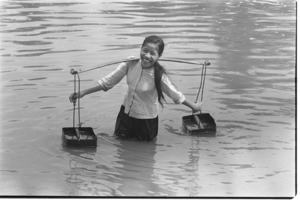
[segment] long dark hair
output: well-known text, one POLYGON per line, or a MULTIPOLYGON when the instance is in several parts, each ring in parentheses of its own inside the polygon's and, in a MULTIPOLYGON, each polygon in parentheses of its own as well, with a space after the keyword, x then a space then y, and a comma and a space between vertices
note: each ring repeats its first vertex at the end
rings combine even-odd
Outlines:
MULTIPOLYGON (((161 81, 163 74, 166 74, 166 71, 163 66, 160 65, 157 61, 154 65, 154 77, 155 85, 158 95, 158 100, 162 107, 163 105, 162 100, 166 101, 165 100, 162 90, 161 83, 161 81)), ((152 43, 157 44, 158 48, 158 52, 159 56, 161 56, 163 52, 164 48, 164 44, 163 39, 155 35, 151 35, 151 36, 146 37, 142 45, 142 47, 148 43, 152 43)))

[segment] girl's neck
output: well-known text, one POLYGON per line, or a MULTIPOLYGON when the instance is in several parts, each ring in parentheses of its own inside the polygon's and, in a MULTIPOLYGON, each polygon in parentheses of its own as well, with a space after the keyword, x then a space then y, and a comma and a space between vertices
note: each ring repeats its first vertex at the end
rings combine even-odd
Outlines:
POLYGON ((142 69, 149 69, 154 68, 154 65, 153 65, 146 67, 145 67, 141 64, 142 69))

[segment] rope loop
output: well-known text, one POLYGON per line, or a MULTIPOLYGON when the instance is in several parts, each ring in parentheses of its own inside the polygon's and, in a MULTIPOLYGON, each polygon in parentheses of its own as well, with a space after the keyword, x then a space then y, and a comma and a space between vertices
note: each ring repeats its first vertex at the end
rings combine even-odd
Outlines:
MULTIPOLYGON (((198 90, 197 96, 195 102, 196 104, 198 101, 198 99, 201 91, 201 99, 200 97, 201 102, 203 102, 204 90, 205 81, 206 73, 207 65, 210 65, 210 62, 206 60, 202 66, 201 76, 199 89, 198 90)), ((201 111, 200 112, 201 114, 201 111)))
MULTIPOLYGON (((81 124, 80 115, 80 80, 79 73, 75 73, 73 74, 74 76, 74 93, 77 97, 78 101, 78 123, 79 121, 78 125, 80 129, 82 122, 81 124), (78 92, 76 92, 76 84, 77 80, 76 79, 76 74, 78 78, 78 92)), ((75 119, 76 105, 76 101, 74 101, 73 104, 73 128, 75 128, 75 119)))

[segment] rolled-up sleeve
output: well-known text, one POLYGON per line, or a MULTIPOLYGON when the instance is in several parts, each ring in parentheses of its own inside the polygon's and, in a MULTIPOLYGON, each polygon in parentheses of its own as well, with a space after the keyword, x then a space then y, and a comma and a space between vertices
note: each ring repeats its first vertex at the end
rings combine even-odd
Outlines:
POLYGON ((124 76, 125 76, 127 72, 128 62, 121 63, 113 72, 112 72, 103 78, 98 81, 98 82, 102 87, 104 91, 106 91, 112 88, 121 81, 124 76))
POLYGON ((173 103, 179 104, 183 103, 185 101, 185 97, 182 92, 178 91, 165 74, 164 76, 163 74, 161 81, 162 87, 162 91, 169 97, 175 102, 173 103))

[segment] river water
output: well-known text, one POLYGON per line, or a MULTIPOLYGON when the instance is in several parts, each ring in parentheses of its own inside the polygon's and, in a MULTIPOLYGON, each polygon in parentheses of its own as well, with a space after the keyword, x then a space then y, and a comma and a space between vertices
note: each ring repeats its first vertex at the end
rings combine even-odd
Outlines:
MULTIPOLYGON (((296 7, 294 1, 282 0, 224 0, 218 1, 202 0, 147 1, 45 0, 3 0, 1 4, 1 78, 0 195, 79 196, 113 196, 230 197, 290 197, 295 195, 295 111, 295 71, 296 7), (72 127, 72 104, 67 100, 73 89, 73 77, 69 74, 70 69, 85 69, 104 63, 138 55, 143 38, 151 34, 161 35, 167 45, 163 57, 189 61, 210 61, 205 84, 203 112, 211 113, 217 124, 216 137, 202 137, 187 135, 182 128, 182 116, 190 115, 191 111, 182 105, 175 105, 169 98, 159 117, 159 134, 156 142, 119 141, 113 137, 115 119, 126 91, 125 80, 108 92, 101 92, 84 97, 81 101, 81 118, 85 126, 93 128, 98 137, 98 147, 94 149, 70 149, 62 145, 62 127, 72 127)), ((201 68, 194 65, 162 62, 175 85, 191 100, 195 99, 199 85, 201 68)), ((81 88, 87 88, 95 85, 97 80, 111 72, 116 65, 81 74, 81 88)))

